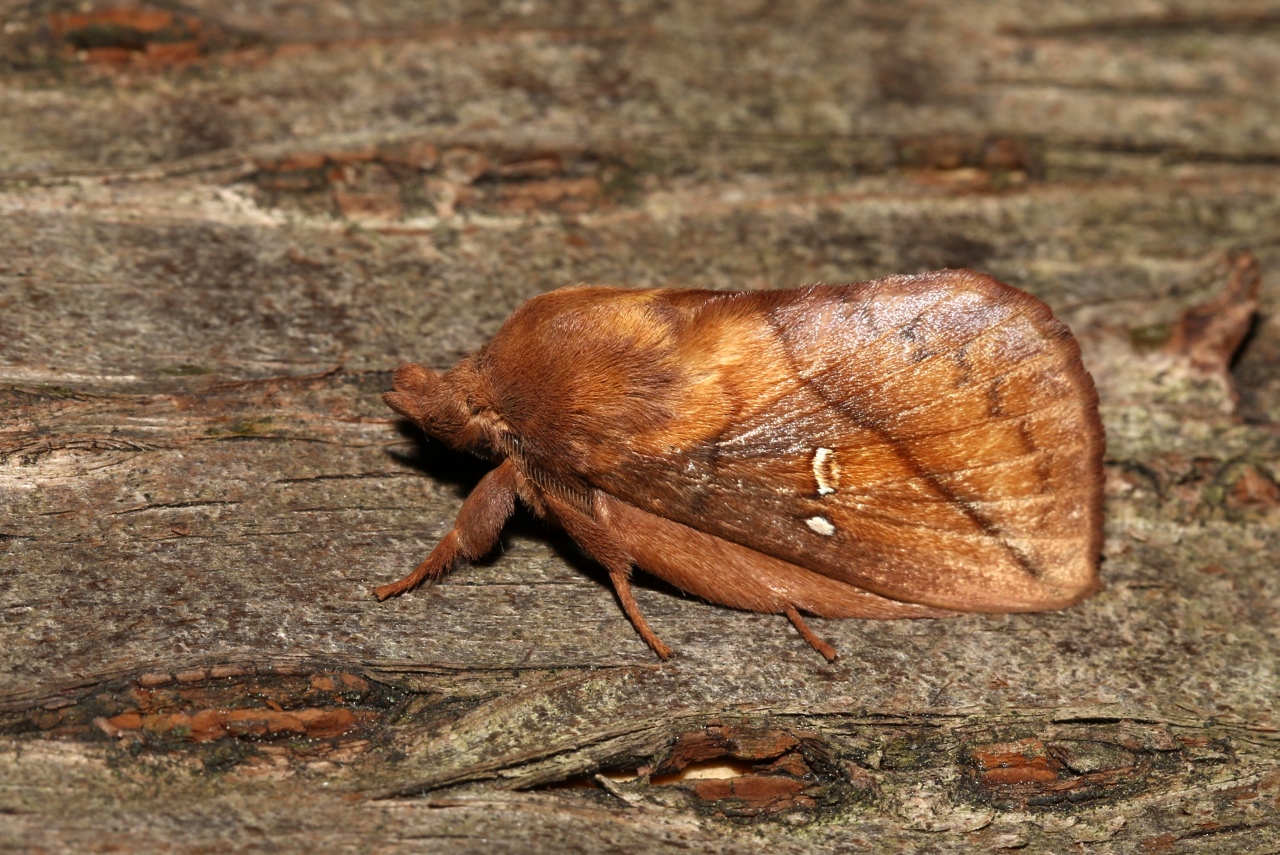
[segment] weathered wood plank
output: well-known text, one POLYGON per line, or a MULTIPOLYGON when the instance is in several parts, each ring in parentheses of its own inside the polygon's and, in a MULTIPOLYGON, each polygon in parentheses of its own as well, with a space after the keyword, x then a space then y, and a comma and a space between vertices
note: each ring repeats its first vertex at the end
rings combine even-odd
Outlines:
POLYGON ((1263 852, 1277 847, 1280 527, 1280 362, 1277 134, 1280 6, 1184 2, 1175 15, 1138 4, 937 4, 569 6, 263 4, 233 13, 217 2, 75 20, 58 4, 7 2, 0 49, 0 563, 0 841, 23 850, 182 849, 711 851, 1053 851, 1087 843, 1094 851, 1263 852), (522 299, 572 281, 758 289, 944 267, 975 266, 1043 296, 1077 332, 1100 390, 1109 443, 1105 591, 1068 612, 890 624, 814 620, 844 658, 827 665, 780 618, 732 612, 642 584, 640 606, 678 657, 659 664, 621 616, 603 573, 562 536, 523 516, 510 525, 501 552, 402 599, 378 605, 367 587, 398 577, 435 543, 484 469, 404 431, 377 398, 402 358, 443 366, 482 343, 522 299), (1232 370, 1199 368, 1164 348, 1181 313, 1220 292, 1231 272, 1217 263, 1235 246, 1253 250, 1262 272, 1259 316, 1232 370))

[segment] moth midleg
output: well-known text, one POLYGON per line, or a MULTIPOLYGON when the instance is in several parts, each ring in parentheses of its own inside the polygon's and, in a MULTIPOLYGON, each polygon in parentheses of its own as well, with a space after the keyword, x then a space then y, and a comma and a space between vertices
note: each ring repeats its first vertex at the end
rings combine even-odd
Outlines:
POLYGON ((588 517, 548 492, 541 496, 553 517, 578 544, 609 571, 611 581, 623 610, 644 642, 663 660, 671 656, 672 650, 660 640, 644 618, 634 597, 630 583, 633 561, 619 533, 613 529, 613 523, 606 515, 602 520, 588 517))
POLYGON ((794 605, 790 605, 785 608, 784 613, 805 641, 829 661, 836 661, 838 654, 834 647, 825 642, 811 630, 802 618, 794 605))
POLYGON ((452 568, 459 559, 473 560, 486 554, 497 544, 501 529, 514 510, 517 476, 514 464, 508 460, 487 474, 466 499, 451 530, 412 572, 400 580, 373 589, 373 593, 380 601, 407 592, 429 578, 437 578, 452 568))
POLYGON ((624 567, 608 567, 611 580, 624 611, 641 637, 661 659, 668 659, 673 651, 660 640, 645 620, 633 595, 630 584, 631 565, 629 561, 624 567))

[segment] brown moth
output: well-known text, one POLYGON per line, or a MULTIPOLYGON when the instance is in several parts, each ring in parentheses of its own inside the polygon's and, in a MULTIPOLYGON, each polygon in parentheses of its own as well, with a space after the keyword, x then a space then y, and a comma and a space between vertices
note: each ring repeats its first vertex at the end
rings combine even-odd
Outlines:
POLYGON ((642 617, 628 582, 635 566, 692 594, 733 608, 786 615, 808 643, 830 660, 837 652, 812 632, 800 615, 883 619, 948 616, 957 612, 1025 612, 1068 607, 1095 591, 1101 542, 1103 433, 1095 390, 1070 331, 1037 298, 973 271, 948 270, 854 284, 749 292, 569 287, 531 298, 512 315, 489 343, 443 374, 411 363, 398 367, 386 403, 453 448, 499 461, 467 498, 451 531, 410 575, 373 591, 382 600, 492 550, 518 498, 538 515, 553 520, 608 570, 622 607, 645 642, 663 659, 671 653, 642 617))

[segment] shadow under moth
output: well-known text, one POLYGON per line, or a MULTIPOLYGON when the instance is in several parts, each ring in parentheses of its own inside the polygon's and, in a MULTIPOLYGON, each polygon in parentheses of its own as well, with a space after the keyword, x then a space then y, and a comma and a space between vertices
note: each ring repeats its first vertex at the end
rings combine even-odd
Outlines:
POLYGON ((412 363, 398 367, 386 403, 450 447, 499 462, 467 497, 452 529, 412 573, 373 592, 382 600, 492 551, 517 497, 535 513, 556 523, 607 569, 620 602, 641 638, 663 659, 672 653, 643 618, 631 591, 630 574, 635 566, 703 599, 739 609, 786 615, 807 642, 830 660, 837 655, 800 617, 893 619, 1048 610, 1072 605, 1095 591, 1101 542, 1103 433, 1095 390, 1071 333, 1039 299, 970 270, 948 270, 860 283, 753 292, 568 287, 531 298, 506 321, 492 341, 443 374, 412 363))

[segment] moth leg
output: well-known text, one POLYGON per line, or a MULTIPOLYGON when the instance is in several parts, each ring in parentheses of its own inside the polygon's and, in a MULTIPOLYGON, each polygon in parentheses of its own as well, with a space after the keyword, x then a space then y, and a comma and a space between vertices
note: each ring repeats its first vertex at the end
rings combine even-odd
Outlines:
POLYGON ((657 637, 641 613, 632 593, 630 582, 631 569, 629 562, 621 567, 609 566, 609 571, 611 580, 624 611, 641 637, 661 659, 666 660, 671 656, 672 650, 657 637))
POLYGON ((789 605, 785 608, 784 613, 805 641, 830 662, 834 662, 838 655, 835 649, 816 635, 803 620, 798 611, 793 605, 789 605))
POLYGON ((644 642, 662 659, 668 659, 673 651, 660 640, 644 618, 633 595, 630 582, 633 559, 610 518, 592 519, 549 492, 540 496, 550 514, 578 544, 609 571, 610 579, 623 610, 644 642))
POLYGON ((509 459, 486 475, 464 502, 452 529, 411 573, 398 581, 374 588, 373 592, 379 601, 405 593, 429 578, 437 578, 452 568, 459 559, 473 560, 486 554, 496 546, 503 525, 513 512, 518 475, 513 463, 509 459))

